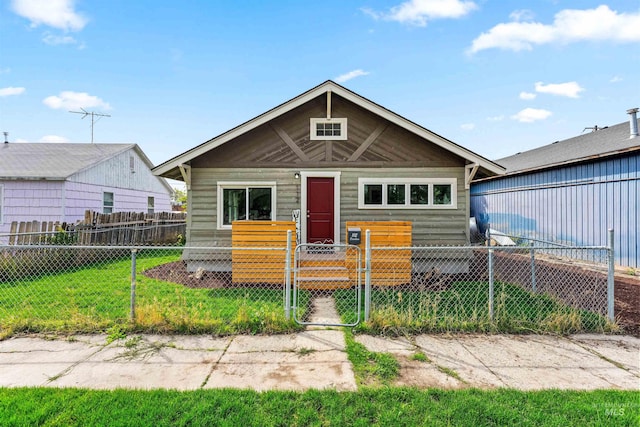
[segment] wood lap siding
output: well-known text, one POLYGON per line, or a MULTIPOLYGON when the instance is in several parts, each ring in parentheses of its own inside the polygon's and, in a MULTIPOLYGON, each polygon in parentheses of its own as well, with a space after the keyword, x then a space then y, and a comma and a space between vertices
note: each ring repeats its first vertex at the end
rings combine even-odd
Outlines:
MULTIPOLYGON (((427 245, 457 245, 467 243, 467 234, 468 224, 466 191, 464 187, 464 170, 460 168, 411 168, 403 169, 358 168, 341 171, 341 233, 344 233, 345 221, 411 221, 413 228, 413 244, 418 246, 427 245), (458 209, 448 210, 392 210, 358 209, 358 177, 444 178, 457 177, 458 209)), ((300 179, 295 179, 293 174, 301 169, 192 169, 191 203, 192 221, 187 238, 190 243, 201 246, 210 246, 231 247, 231 230, 217 230, 217 181, 276 181, 277 206, 276 221, 291 221, 291 211, 300 208, 300 179)), ((345 235, 341 234, 341 241, 345 241, 345 235)))

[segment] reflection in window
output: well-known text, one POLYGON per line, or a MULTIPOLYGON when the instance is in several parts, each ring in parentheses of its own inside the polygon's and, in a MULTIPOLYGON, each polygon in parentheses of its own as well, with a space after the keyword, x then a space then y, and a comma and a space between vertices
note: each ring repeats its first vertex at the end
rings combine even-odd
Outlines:
POLYGON ((405 205, 405 185, 393 184, 387 184, 387 203, 390 205, 405 205))
POLYGON ((365 204, 370 205, 382 205, 382 184, 366 184, 364 187, 364 196, 365 204))
POLYGON ((222 225, 231 225, 233 221, 244 220, 272 220, 272 188, 249 187, 243 188, 224 188, 222 192, 222 206, 223 204, 222 221, 222 225))
POLYGON ((434 194, 434 204, 439 205, 451 205, 451 185, 435 184, 433 192, 434 194))
POLYGON ((105 214, 109 214, 113 213, 114 201, 114 194, 111 192, 104 192, 103 195, 103 213, 105 214))
POLYGON ((410 186, 411 196, 410 203, 413 205, 427 205, 429 202, 429 196, 428 185, 424 184, 413 184, 410 186))

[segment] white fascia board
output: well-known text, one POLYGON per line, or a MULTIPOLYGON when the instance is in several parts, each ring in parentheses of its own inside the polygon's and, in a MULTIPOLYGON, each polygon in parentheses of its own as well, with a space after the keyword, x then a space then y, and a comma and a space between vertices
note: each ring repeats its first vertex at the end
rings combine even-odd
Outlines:
POLYGON ((161 165, 154 169, 154 174, 160 175, 169 171, 207 152, 268 122, 298 107, 315 98, 326 91, 330 83, 326 83, 293 99, 227 132, 175 158, 169 163, 161 165))
POLYGON ((465 159, 472 163, 477 163, 486 169, 498 174, 503 174, 505 169, 492 163, 470 151, 449 141, 442 137, 429 131, 426 129, 396 114, 377 105, 372 102, 353 93, 343 90, 339 87, 334 87, 333 91, 341 96, 401 127, 423 138, 428 140, 465 159))

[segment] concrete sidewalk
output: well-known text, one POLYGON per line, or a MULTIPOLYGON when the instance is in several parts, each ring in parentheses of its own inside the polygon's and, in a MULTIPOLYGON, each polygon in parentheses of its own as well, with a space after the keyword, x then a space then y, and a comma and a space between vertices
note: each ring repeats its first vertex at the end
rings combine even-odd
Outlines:
MULTIPOLYGON (((357 388, 352 367, 346 353, 343 331, 317 329, 289 335, 214 338, 206 336, 163 336, 151 335, 133 336, 107 344, 107 335, 90 335, 51 340, 37 337, 18 337, 0 342, 0 387, 30 386, 75 387, 99 389, 130 388, 142 389, 165 388, 183 390, 230 387, 263 390, 303 390, 311 388, 353 391, 357 388)), ((568 337, 495 335, 422 335, 407 339, 395 339, 357 335, 357 340, 372 351, 390 353, 401 363, 401 374, 395 384, 422 387, 457 388, 474 387, 483 388, 506 387, 527 390, 553 388, 582 390, 595 389, 619 389, 640 390, 640 339, 628 336, 578 335, 568 337)))

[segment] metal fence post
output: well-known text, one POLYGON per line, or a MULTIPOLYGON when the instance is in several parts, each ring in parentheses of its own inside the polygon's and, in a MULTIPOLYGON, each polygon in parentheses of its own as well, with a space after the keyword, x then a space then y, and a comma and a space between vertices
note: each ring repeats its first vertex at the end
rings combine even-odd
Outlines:
POLYGON ((131 282, 130 305, 130 321, 135 323, 135 310, 136 288, 136 259, 137 249, 132 247, 131 252, 131 282))
POLYGON ((530 248, 531 268, 531 282, 532 292, 536 294, 536 286, 537 288, 536 281, 536 276, 535 255, 535 242, 531 241, 533 242, 530 242, 531 250, 530 248))
POLYGON ((607 290, 607 301, 608 305, 607 310, 608 318, 611 322, 615 322, 614 303, 614 296, 615 278, 614 273, 615 269, 614 236, 614 230, 609 228, 608 233, 608 267, 607 290))
POLYGON ((285 312, 285 318, 290 321, 291 303, 291 251, 292 247, 291 243, 292 231, 287 229, 287 240, 285 260, 285 312))
POLYGON ((489 296, 488 294, 489 302, 489 315, 491 320, 495 319, 494 318, 494 279, 493 256, 493 252, 494 250, 490 247, 488 250, 488 256, 489 290, 489 296))
POLYGON ((371 292, 371 248, 370 231, 368 228, 365 233, 365 295, 364 320, 368 322, 370 314, 371 292))

